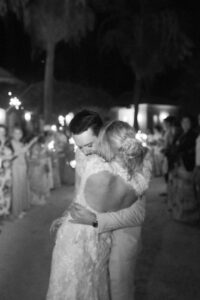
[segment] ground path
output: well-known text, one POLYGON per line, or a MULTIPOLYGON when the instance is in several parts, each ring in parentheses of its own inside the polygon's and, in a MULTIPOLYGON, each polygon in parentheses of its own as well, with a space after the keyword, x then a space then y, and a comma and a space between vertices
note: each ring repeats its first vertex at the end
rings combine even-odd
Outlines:
MULTIPOLYGON (((158 178, 153 180, 147 199, 147 215, 143 230, 143 249, 139 257, 136 275, 136 300, 200 300, 200 228, 188 226, 174 222, 167 211, 164 199, 158 195, 164 190, 164 183, 162 179, 158 178)), ((53 192, 47 205, 40 207, 34 207, 25 215, 23 219, 10 220, 5 222, 1 225, 0 242, 0 300, 45 300, 45 296, 48 282, 52 249, 54 241, 54 236, 49 233, 50 225, 54 219, 58 218, 67 207, 73 198, 73 187, 64 187, 53 192)))
POLYGON ((166 199, 158 195, 163 193, 165 189, 164 181, 160 178, 154 180, 148 193, 147 210, 147 214, 143 229, 143 249, 139 257, 137 268, 137 278, 136 282, 137 286, 136 300, 200 300, 200 226, 191 226, 182 224, 172 220, 170 213, 167 210, 166 199))

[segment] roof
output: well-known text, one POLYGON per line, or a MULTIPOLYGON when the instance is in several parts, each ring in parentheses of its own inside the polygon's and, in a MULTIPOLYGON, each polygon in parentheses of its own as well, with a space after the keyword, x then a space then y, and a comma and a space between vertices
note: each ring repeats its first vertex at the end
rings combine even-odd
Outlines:
MULTIPOLYGON (((178 105, 179 103, 173 99, 171 98, 167 98, 151 96, 142 96, 140 100, 140 104, 145 103, 151 104, 170 105, 178 105)), ((116 102, 118 106, 129 106, 133 104, 134 104, 133 97, 133 91, 129 91, 122 94, 117 98, 116 102)))
POLYGON ((13 74, 1 67, 0 68, 0 83, 16 84, 24 84, 24 82, 14 76, 13 74))

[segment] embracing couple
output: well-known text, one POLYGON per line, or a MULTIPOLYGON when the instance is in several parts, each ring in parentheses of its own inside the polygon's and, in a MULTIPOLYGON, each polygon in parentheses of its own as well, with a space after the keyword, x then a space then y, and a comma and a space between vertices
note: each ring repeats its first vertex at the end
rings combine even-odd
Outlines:
POLYGON ((60 226, 57 233, 52 259, 51 272, 46 300, 134 300, 134 280, 136 259, 140 248, 141 228, 145 214, 145 192, 149 185, 151 170, 151 163, 146 149, 135 138, 133 128, 123 121, 112 121, 104 126, 99 115, 95 111, 83 110, 76 114, 70 124, 70 131, 78 148, 76 153, 77 159, 76 194, 75 199, 68 211, 60 220, 60 226))

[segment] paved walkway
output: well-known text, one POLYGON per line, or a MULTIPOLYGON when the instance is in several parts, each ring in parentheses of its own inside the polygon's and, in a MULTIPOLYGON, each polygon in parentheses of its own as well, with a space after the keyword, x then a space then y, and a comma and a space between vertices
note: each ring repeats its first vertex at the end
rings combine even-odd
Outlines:
POLYGON ((182 224, 172 220, 171 215, 168 213, 165 198, 158 195, 164 191, 164 181, 160 178, 154 180, 148 193, 147 210, 147 214, 143 230, 143 249, 138 260, 137 273, 137 281, 136 279, 137 289, 136 300, 200 300, 200 226, 191 226, 182 224))
POLYGON ((73 187, 62 187, 61 189, 54 191, 47 205, 40 207, 34 207, 25 215, 23 219, 16 219, 18 220, 4 222, 0 236, 0 300, 44 300, 45 298, 48 282, 52 249, 54 241, 54 236, 50 234, 49 228, 52 222, 62 214, 69 204, 73 196, 73 187))
MULTIPOLYGON (((151 187, 148 193, 147 210, 147 215, 143 231, 143 249, 139 257, 136 275, 136 300, 200 300, 200 227, 192 227, 177 223, 172 220, 166 209, 166 204, 163 197, 158 196, 164 189, 163 181, 160 179, 155 179, 152 183, 151 187)), ((53 220, 59 217, 69 204, 73 197, 73 187, 64 187, 53 192, 48 204, 42 207, 34 207, 21 219, 11 221, 7 221, 1 226, 0 241, 0 300, 45 300, 45 296, 47 288, 49 275, 52 249, 54 241, 54 236, 50 235, 49 228, 53 220)))

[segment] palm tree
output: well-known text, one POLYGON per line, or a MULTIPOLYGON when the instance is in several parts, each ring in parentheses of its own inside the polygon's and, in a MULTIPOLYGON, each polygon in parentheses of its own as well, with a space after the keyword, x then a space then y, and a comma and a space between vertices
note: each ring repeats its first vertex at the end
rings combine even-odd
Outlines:
POLYGON ((46 123, 51 121, 52 104, 53 100, 53 82, 55 51, 56 46, 60 41, 64 41, 67 43, 72 39, 78 41, 86 34, 88 30, 92 30, 94 22, 94 15, 87 5, 86 0, 8 0, 0 0, 0 16, 4 16, 9 11, 14 12, 17 16, 23 20, 26 29, 30 35, 33 46, 40 48, 46 52, 44 87, 44 115, 46 123))
POLYGON ((130 67, 134 75, 135 80, 134 84, 133 101, 135 107, 134 114, 134 126, 137 131, 138 129, 137 115, 141 94, 141 90, 143 87, 145 82, 151 83, 157 74, 164 72, 167 65, 177 66, 179 61, 181 61, 187 56, 191 54, 191 42, 182 31, 177 17, 175 13, 166 10, 160 11, 145 11, 143 5, 140 12, 124 9, 117 9, 107 17, 100 27, 99 39, 101 42, 101 51, 110 51, 114 48, 118 50, 122 58, 130 67))
POLYGON ((23 11, 23 10, 25 7, 31 0, 0 0, 0 16, 2 17, 6 15, 8 11, 12 11, 13 12, 18 16, 20 16, 23 11))
POLYGON ((38 46, 46 52, 44 88, 44 114, 45 122, 51 122, 53 95, 54 68, 55 50, 56 46, 60 41, 64 41, 67 43, 72 39, 78 41, 85 35, 87 31, 93 29, 94 18, 92 12, 87 6, 85 0, 37 0, 29 3, 24 12, 24 18, 25 26, 31 37, 34 45, 38 46))

